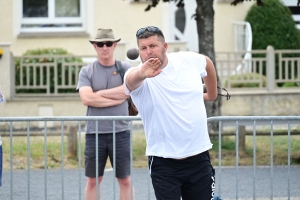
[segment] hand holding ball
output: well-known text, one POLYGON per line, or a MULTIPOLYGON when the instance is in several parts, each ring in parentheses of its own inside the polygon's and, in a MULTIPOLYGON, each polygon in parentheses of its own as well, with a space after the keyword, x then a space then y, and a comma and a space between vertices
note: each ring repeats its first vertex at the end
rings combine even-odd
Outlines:
POLYGON ((132 48, 127 51, 127 56, 130 60, 134 60, 138 58, 139 57, 139 53, 137 49, 136 48, 132 48))

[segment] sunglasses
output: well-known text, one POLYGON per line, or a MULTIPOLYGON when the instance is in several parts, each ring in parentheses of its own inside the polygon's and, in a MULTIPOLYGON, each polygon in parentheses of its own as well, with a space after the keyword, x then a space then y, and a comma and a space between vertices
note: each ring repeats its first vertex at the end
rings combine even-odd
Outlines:
POLYGON ((107 43, 101 42, 96 42, 98 43, 94 43, 98 46, 96 47, 101 47, 102 48, 105 44, 106 46, 107 47, 111 47, 113 44, 113 42, 105 42, 107 43))
POLYGON ((149 27, 141 28, 137 31, 136 36, 138 37, 146 31, 154 33, 158 33, 160 35, 164 37, 164 36, 161 30, 158 28, 154 26, 147 26, 149 27))

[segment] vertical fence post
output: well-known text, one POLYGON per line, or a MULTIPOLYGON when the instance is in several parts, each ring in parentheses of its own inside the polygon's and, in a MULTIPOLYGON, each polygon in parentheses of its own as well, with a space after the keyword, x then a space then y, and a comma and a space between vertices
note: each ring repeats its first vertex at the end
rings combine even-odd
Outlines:
POLYGON ((275 86, 275 54, 274 49, 273 47, 269 45, 267 48, 267 80, 267 87, 268 91, 273 91, 275 86))
POLYGON ((238 139, 239 143, 239 147, 238 145, 239 152, 245 152, 245 148, 246 132, 246 127, 244 126, 239 126, 238 128, 239 136, 238 134, 239 140, 238 139))
POLYGON ((68 157, 71 158, 77 158, 77 127, 75 126, 69 126, 68 129, 69 129, 68 138, 68 157))

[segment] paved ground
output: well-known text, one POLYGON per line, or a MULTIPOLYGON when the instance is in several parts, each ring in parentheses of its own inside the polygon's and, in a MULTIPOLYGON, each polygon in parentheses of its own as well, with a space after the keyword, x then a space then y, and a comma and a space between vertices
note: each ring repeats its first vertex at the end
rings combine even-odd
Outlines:
MULTIPOLYGON (((62 174, 61 170, 47 170, 47 177, 43 170, 34 170, 30 171, 30 189, 27 185, 27 180, 28 172, 24 170, 15 170, 13 173, 13 188, 10 187, 10 171, 3 171, 3 184, 0 188, 0 200, 7 200, 11 199, 24 200, 57 200, 61 199, 68 200, 74 200, 83 199, 83 195, 85 182, 84 172, 76 170, 64 170, 64 183, 62 186, 62 174), (45 183, 48 187, 45 190, 45 183), (45 176, 47 181, 45 182, 45 176)), ((253 186, 253 167, 240 167, 238 171, 239 181, 236 181, 236 171, 234 167, 225 167, 221 169, 221 176, 218 175, 218 168, 216 168, 216 192, 221 195, 224 200, 239 199, 247 200, 254 199, 253 186)), ((271 172, 269 167, 256 167, 256 190, 255 195, 257 200, 264 200, 268 199, 281 200, 288 200, 288 167, 279 167, 274 167, 273 176, 273 186, 270 185, 271 179, 271 172), (273 189, 273 195, 270 194, 273 189)), ((136 193, 136 200, 155 200, 155 198, 152 187, 148 182, 149 178, 147 169, 133 169, 133 183, 136 193)), ((103 182, 101 186, 102 196, 101 200, 109 200, 118 199, 118 188, 117 181, 115 187, 117 192, 113 192, 114 185, 113 182, 113 171, 106 170, 103 182)), ((290 172, 290 192, 291 200, 300 200, 300 166, 292 166, 290 172)))

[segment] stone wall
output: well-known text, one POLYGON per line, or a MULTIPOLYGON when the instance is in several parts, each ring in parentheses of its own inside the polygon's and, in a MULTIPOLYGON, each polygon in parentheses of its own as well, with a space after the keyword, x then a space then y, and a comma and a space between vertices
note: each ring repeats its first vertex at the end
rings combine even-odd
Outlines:
POLYGON ((278 93, 259 93, 254 91, 246 94, 244 93, 233 93, 229 101, 223 100, 222 107, 222 115, 225 116, 300 116, 300 91, 294 91, 278 93))

